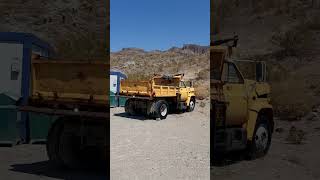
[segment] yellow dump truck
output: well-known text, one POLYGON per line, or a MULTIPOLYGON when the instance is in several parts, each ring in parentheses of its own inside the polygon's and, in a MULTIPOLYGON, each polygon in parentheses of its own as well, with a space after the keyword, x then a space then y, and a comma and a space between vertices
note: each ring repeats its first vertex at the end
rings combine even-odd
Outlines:
MULTIPOLYGON (((273 113, 273 109, 270 103, 270 87, 266 80, 266 66, 264 62, 258 61, 251 61, 255 66, 255 79, 250 80, 244 78, 237 65, 241 64, 241 60, 232 59, 232 53, 235 49, 238 39, 236 36, 234 38, 216 41, 211 43, 211 91, 211 148, 211 162, 221 158, 227 153, 240 150, 245 150, 248 158, 254 158, 262 156, 268 152, 271 142, 272 133, 274 128, 273 113)), ((251 62, 247 60, 246 62, 251 62)))
POLYGON ((165 119, 169 112, 180 111, 186 111, 190 112, 194 110, 196 101, 195 96, 195 91, 192 82, 188 81, 182 81, 184 74, 178 74, 173 76, 159 75, 155 75, 149 80, 142 81, 128 80, 122 80, 120 87, 120 95, 128 98, 125 105, 125 112, 131 115, 142 114, 152 118, 159 119, 165 119))
POLYGON ((51 116, 56 119, 50 129, 47 138, 47 152, 50 162, 58 166, 66 166, 72 168, 77 168, 101 166, 106 167, 108 154, 106 150, 109 144, 109 137, 107 134, 109 127, 109 105, 108 96, 109 86, 107 73, 109 70, 109 65, 101 61, 66 60, 60 59, 56 60, 52 59, 45 59, 38 56, 34 56, 31 63, 31 85, 29 98, 27 104, 19 107, 20 111, 42 113, 51 116))

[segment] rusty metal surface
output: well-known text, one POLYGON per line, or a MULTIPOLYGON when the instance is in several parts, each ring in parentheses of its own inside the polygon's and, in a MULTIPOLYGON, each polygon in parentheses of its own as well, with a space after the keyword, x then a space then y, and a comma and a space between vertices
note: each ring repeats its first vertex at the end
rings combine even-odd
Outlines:
POLYGON ((105 120, 109 120, 109 112, 100 112, 81 111, 75 112, 77 111, 71 110, 60 109, 44 108, 29 106, 21 106, 17 108, 19 111, 30 112, 40 113, 49 115, 53 115, 72 116, 86 117, 101 118, 105 118, 105 120))
POLYGON ((116 97, 130 98, 140 99, 151 100, 155 98, 151 97, 147 97, 137 96, 132 96, 120 95, 116 97))
POLYGON ((41 95, 44 98, 56 98, 57 95, 61 99, 73 99, 71 98, 80 99, 84 99, 86 102, 91 96, 93 100, 102 101, 106 103, 109 101, 109 82, 108 78, 109 64, 104 62, 94 61, 76 61, 60 60, 32 59, 32 87, 31 92, 33 97, 41 95))

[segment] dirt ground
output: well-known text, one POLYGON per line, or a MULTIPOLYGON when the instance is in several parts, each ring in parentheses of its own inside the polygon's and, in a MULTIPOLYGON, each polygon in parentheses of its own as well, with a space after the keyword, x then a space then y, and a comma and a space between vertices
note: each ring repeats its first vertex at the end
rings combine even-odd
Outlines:
POLYGON ((45 145, 20 145, 12 147, 0 147, 0 179, 13 180, 29 179, 36 180, 89 180, 105 180, 108 178, 101 172, 97 172, 64 170, 60 170, 51 166, 49 166, 45 145))
POLYGON ((200 107, 201 102, 197 102, 195 110, 192 112, 180 114, 169 114, 165 120, 158 121, 154 120, 149 120, 142 117, 128 117, 124 112, 124 108, 113 108, 110 110, 111 118, 111 179, 137 179, 141 180, 146 179, 209 179, 210 174, 209 165, 210 132, 209 121, 209 102, 202 103, 206 107, 200 107))
POLYGON ((268 154, 263 158, 251 161, 242 160, 236 159, 238 160, 231 159, 226 165, 212 168, 211 171, 211 179, 218 180, 222 180, 226 179, 230 180, 247 179, 247 178, 254 179, 268 180, 273 179, 287 180, 296 179, 308 179, 313 180, 320 179, 320 173, 319 169, 320 163, 320 158, 319 154, 320 150, 320 118, 312 118, 312 120, 303 120, 296 122, 281 121, 277 119, 276 130, 273 136, 271 148, 268 154), (294 126, 296 129, 295 133, 290 133, 290 129, 294 126))

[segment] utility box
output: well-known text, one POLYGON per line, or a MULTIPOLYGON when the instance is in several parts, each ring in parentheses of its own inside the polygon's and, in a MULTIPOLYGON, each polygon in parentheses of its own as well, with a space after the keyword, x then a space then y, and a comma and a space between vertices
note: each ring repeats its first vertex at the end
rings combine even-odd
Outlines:
POLYGON ((26 33, 6 32, 0 32, 0 84, 1 82, 0 91, 0 114, 1 118, 0 121, 0 143, 2 142, 8 144, 15 144, 17 141, 28 142, 38 139, 45 140, 46 138, 48 129, 52 121, 51 118, 36 115, 32 115, 29 113, 17 111, 17 105, 23 105, 27 103, 28 97, 30 94, 30 88, 31 82, 30 78, 31 68, 30 70, 32 54, 37 54, 44 57, 52 56, 53 50, 50 45, 31 34, 26 33))
POLYGON ((125 97, 121 97, 119 96, 120 88, 120 82, 122 79, 126 79, 127 77, 125 74, 119 71, 115 71, 111 70, 110 73, 110 107, 117 107, 124 106, 126 101, 126 99, 125 97))

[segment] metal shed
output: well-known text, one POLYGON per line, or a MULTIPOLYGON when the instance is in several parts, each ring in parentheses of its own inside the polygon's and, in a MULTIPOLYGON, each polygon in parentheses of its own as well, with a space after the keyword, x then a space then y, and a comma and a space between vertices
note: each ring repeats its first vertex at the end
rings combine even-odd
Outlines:
POLYGON ((47 43, 35 36, 28 33, 6 32, 0 32, 0 84, 1 82, 0 91, 0 117, 2 117, 0 120, 0 142, 8 144, 14 144, 18 141, 28 142, 33 139, 45 139, 47 131, 51 123, 51 119, 47 119, 36 114, 18 112, 16 106, 19 104, 25 104, 28 98, 31 82, 30 78, 31 58, 32 54, 38 54, 41 56, 50 57, 53 52, 53 48, 47 43))
POLYGON ((120 97, 118 96, 120 91, 120 81, 127 78, 127 76, 123 73, 121 71, 111 70, 110 73, 110 107, 115 107, 124 106, 125 104, 126 99, 124 97, 120 97))

